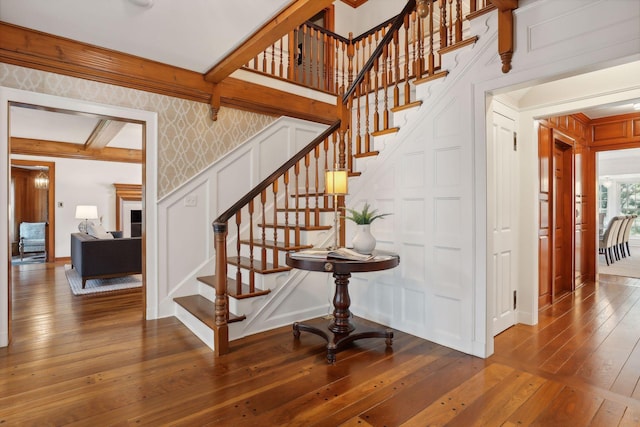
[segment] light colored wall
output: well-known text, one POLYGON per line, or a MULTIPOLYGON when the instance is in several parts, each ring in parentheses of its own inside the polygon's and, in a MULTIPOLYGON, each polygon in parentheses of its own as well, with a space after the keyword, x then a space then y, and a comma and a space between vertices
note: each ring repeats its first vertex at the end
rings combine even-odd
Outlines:
POLYGON ((274 117, 228 108, 221 109, 215 122, 210 119, 210 106, 205 104, 137 90, 70 77, 12 65, 0 62, 0 86, 125 107, 154 112, 158 113, 158 191, 159 198, 182 184, 219 158, 273 121, 274 117))
POLYGON ((55 256, 59 258, 70 256, 70 234, 78 231, 79 220, 75 219, 75 205, 97 205, 98 213, 102 218, 102 223, 106 230, 116 230, 115 206, 116 200, 114 183, 142 184, 142 168, 140 164, 108 162, 34 156, 12 155, 11 159, 41 160, 55 163, 55 227, 55 256))
POLYGON ((403 8, 406 4, 406 0, 369 0, 361 6, 355 9, 339 1, 335 2, 335 32, 344 37, 348 37, 350 31, 355 37, 385 21, 401 12, 403 8))

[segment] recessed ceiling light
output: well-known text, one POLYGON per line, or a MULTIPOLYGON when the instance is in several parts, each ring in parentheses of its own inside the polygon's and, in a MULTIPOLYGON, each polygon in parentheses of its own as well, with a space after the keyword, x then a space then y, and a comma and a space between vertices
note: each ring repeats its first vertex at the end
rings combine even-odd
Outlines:
POLYGON ((640 103, 635 103, 633 106, 634 110, 640 110, 640 103))

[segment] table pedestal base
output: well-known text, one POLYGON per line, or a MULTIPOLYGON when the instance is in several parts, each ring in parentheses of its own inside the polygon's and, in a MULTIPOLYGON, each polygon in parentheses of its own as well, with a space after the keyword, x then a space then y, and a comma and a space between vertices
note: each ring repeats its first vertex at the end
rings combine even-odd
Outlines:
POLYGON ((336 359, 336 353, 341 350, 350 343, 360 339, 369 338, 385 338, 386 347, 391 347, 393 339, 393 331, 390 329, 382 329, 372 330, 360 325, 356 326, 349 322, 350 330, 344 333, 334 332, 335 326, 333 323, 326 328, 321 328, 297 322, 293 323, 293 334, 296 339, 300 337, 300 332, 304 331, 312 333, 321 337, 327 341, 327 362, 333 364, 336 359))

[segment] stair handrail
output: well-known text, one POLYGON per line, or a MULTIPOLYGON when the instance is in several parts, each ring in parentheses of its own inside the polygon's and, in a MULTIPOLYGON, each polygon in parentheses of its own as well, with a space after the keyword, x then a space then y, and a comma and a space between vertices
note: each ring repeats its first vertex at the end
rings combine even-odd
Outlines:
POLYGON ((391 26, 384 36, 381 41, 376 47, 372 53, 371 56, 364 65, 361 70, 345 92, 342 98, 343 100, 343 104, 346 104, 353 95, 356 88, 363 80, 366 74, 371 71, 376 60, 381 56, 385 48, 393 39, 394 35, 404 23, 405 16, 411 13, 415 8, 416 4, 416 0, 409 0, 401 12, 395 17, 391 26))
POLYGON ((302 159, 316 147, 320 143, 333 134, 340 126, 340 120, 337 120, 319 135, 292 157, 284 163, 275 171, 258 184, 213 221, 214 226, 217 224, 227 223, 232 216, 271 185, 286 171, 293 167, 296 163, 302 159))

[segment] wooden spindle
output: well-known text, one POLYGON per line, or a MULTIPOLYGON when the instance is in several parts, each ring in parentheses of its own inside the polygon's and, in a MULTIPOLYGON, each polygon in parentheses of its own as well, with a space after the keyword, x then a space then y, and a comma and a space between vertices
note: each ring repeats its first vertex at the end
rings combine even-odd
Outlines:
POLYGON ((261 193, 261 215, 262 219, 261 252, 261 269, 266 270, 267 259, 266 246, 266 207, 267 193, 265 189, 261 193))
POLYGON ((410 87, 409 82, 410 78, 409 73, 409 60, 410 56, 409 43, 409 29, 410 19, 409 15, 405 15, 404 20, 404 78, 404 104, 409 104, 410 100, 410 87))
POLYGON ((396 76, 391 76, 392 80, 391 80, 394 84, 394 99, 393 106, 396 107, 399 105, 399 92, 400 70, 400 65, 399 42, 399 32, 394 32, 394 41, 393 48, 394 52, 393 61, 393 73, 396 76))
POLYGON ((348 86, 350 87, 353 81, 353 62, 354 52, 353 37, 353 33, 349 31, 349 43, 347 47, 348 65, 348 86))
POLYGON ((374 94, 374 103, 373 126, 373 131, 375 132, 379 131, 379 105, 378 107, 379 95, 378 75, 379 69, 379 58, 376 58, 374 62, 374 76, 373 74, 374 82, 373 90, 374 94))
POLYGON ((281 79, 282 78, 284 77, 283 73, 284 69, 283 62, 283 39, 282 37, 279 41, 279 64, 278 75, 281 79))
POLYGON ((435 72, 435 65, 434 42, 434 27, 433 6, 433 2, 429 2, 429 45, 428 68, 428 74, 432 76, 435 72))
MULTIPOLYGON (((254 217, 253 219, 254 211, 254 198, 248 203, 249 223, 249 231, 250 253, 249 257, 251 266, 254 262, 254 252, 255 248, 254 235, 254 217)), ((252 268, 249 272, 249 284, 250 290, 252 293, 255 288, 255 273, 252 268)))
POLYGON ((309 37, 304 40, 309 40, 308 47, 308 53, 307 57, 309 58, 309 64, 308 83, 305 79, 305 83, 309 86, 313 86, 314 78, 314 63, 315 59, 314 52, 315 28, 309 28, 309 37))
POLYGON ((371 71, 365 74, 364 84, 365 96, 365 127, 364 131, 365 139, 365 152, 371 152, 370 133, 370 123, 369 118, 370 113, 369 98, 369 94, 371 91, 371 80, 370 82, 371 71))
POLYGON ((463 21, 462 12, 462 0, 456 0, 456 11, 455 34, 455 39, 456 43, 461 42, 463 37, 462 30, 463 21))
POLYGON ((295 75, 294 66, 296 59, 295 54, 296 56, 296 51, 295 42, 297 35, 297 30, 289 32, 288 41, 288 47, 289 51, 287 57, 288 62, 287 71, 287 79, 295 82, 295 75))
POLYGON ((388 78, 387 73, 389 52, 388 51, 388 44, 383 46, 383 51, 381 60, 382 62, 382 72, 381 79, 382 77, 383 99, 383 129, 385 130, 389 128, 389 119, 388 96, 388 78))
POLYGON ((453 44, 453 29, 454 20, 453 9, 453 5, 452 1, 454 0, 449 0, 449 12, 448 17, 449 15, 448 28, 448 46, 452 46, 453 44))
POLYGON ((314 180, 314 193, 315 197, 314 220, 314 226, 320 225, 320 206, 319 202, 320 184, 320 165, 319 161, 320 157, 320 147, 319 145, 314 148, 314 159, 315 163, 314 180))
POLYGON ((441 49, 447 46, 447 17, 446 4, 446 0, 439 0, 440 12, 440 47, 441 49))
POLYGON ((237 295, 242 295, 242 274, 240 266, 241 252, 240 236, 241 224, 241 209, 235 214, 236 222, 236 254, 238 262, 236 268, 236 273, 235 277, 236 283, 236 291, 237 295))
POLYGON ((286 248, 290 247, 290 237, 289 228, 290 230, 289 221, 289 170, 286 170, 283 177, 284 189, 284 226, 285 230, 284 239, 284 247, 286 248))
POLYGON ((305 211, 304 222, 305 226, 310 224, 310 219, 310 181, 309 177, 310 155, 306 154, 304 158, 305 174, 305 178, 304 176, 305 182, 305 211))
POLYGON ((270 74, 274 76, 276 75, 276 71, 275 52, 275 42, 271 47, 271 67, 270 74))
POLYGON ((277 268, 279 264, 279 252, 277 247, 278 243, 278 212, 277 208, 278 192, 278 182, 277 178, 272 184, 273 204, 273 237, 272 260, 273 268, 277 268))

